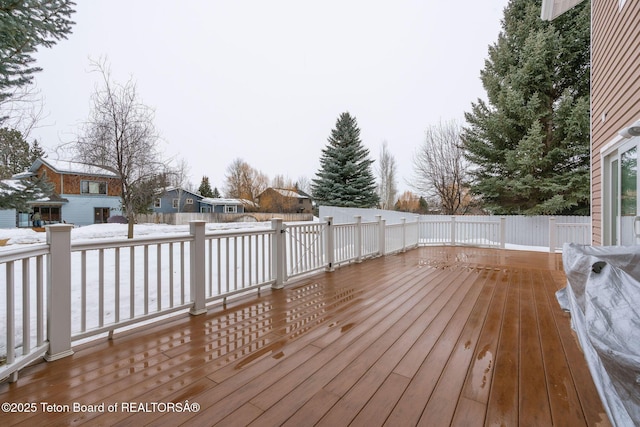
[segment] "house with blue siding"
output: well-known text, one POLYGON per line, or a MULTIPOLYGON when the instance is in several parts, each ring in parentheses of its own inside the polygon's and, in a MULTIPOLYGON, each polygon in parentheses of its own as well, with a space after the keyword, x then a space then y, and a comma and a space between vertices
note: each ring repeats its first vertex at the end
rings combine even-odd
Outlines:
POLYGON ((258 205, 251 201, 243 199, 219 198, 205 198, 200 201, 200 212, 225 213, 243 213, 247 210, 257 210, 258 205))
POLYGON ((152 209, 154 213, 170 213, 201 212, 201 201, 203 198, 201 195, 191 191, 176 187, 167 187, 162 195, 155 200, 154 205, 152 209))
POLYGON ((32 225, 29 219, 31 213, 39 212, 44 224, 67 223, 81 226, 99 223, 106 223, 108 218, 115 215, 122 215, 121 200, 121 182, 116 172, 103 167, 65 160, 56 160, 39 158, 32 165, 29 170, 13 177, 17 179, 23 179, 31 177, 43 177, 53 185, 54 192, 49 198, 30 201, 30 212, 16 212, 12 210, 0 211, 0 226, 5 227, 27 227, 32 225))

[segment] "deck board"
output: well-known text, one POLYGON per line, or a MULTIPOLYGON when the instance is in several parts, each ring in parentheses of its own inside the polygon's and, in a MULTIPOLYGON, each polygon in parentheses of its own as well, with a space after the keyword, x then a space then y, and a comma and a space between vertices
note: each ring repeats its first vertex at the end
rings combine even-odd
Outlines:
POLYGON ((429 247, 375 259, 302 278, 278 291, 268 290, 235 299, 200 316, 179 315, 166 322, 114 334, 114 340, 101 339, 75 347, 75 355, 54 362, 37 364, 22 370, 18 383, 0 383, 1 402, 101 403, 192 402, 201 406, 196 413, 129 412, 99 413, 44 413, 0 414, 1 425, 180 425, 201 426, 220 425, 290 426, 313 425, 477 425, 609 425, 582 354, 570 327, 570 316, 559 309, 554 294, 565 282, 560 255, 474 248, 429 247))

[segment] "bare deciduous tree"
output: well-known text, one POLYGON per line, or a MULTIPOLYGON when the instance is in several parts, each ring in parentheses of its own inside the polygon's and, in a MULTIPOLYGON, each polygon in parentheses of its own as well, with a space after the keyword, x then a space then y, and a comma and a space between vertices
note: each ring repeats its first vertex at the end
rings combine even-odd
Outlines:
POLYGON ((243 160, 238 158, 233 161, 227 168, 226 180, 224 189, 226 197, 242 199, 254 201, 258 195, 266 189, 269 181, 266 175, 252 167, 243 160))
POLYGON ((377 169, 379 181, 378 188, 378 192, 380 200, 380 209, 393 209, 397 193, 396 176, 396 162, 394 157, 389 151, 387 141, 383 141, 380 153, 377 169))
POLYGON ((450 215, 466 213, 470 207, 470 199, 466 185, 468 178, 468 164, 465 158, 460 136, 462 127, 454 121, 448 121, 427 128, 424 142, 419 148, 413 158, 414 178, 410 185, 420 193, 437 198, 441 206, 442 213, 450 215))
POLYGON ((301 176, 297 178, 296 184, 298 189, 306 193, 307 194, 311 194, 311 186, 312 182, 311 181, 308 177, 304 176, 301 176))
POLYGON ((123 209, 129 224, 128 237, 133 238, 133 227, 136 213, 146 211, 158 194, 158 189, 165 184, 164 179, 167 175, 157 147, 159 138, 154 125, 154 111, 140 100, 135 84, 131 79, 124 85, 112 81, 109 68, 106 61, 92 61, 93 70, 101 75, 103 85, 97 86, 92 96, 92 108, 88 119, 84 126, 83 133, 73 147, 78 156, 86 163, 98 165, 111 169, 119 175, 121 182, 121 196, 123 209))

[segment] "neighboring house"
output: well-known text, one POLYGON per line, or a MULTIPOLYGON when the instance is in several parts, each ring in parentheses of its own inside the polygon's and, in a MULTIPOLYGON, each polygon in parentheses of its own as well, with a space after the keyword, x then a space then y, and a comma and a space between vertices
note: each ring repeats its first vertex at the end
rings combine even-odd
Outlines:
POLYGON ((200 212, 207 213, 211 212, 214 213, 244 213, 246 207, 249 210, 254 210, 255 204, 251 201, 240 199, 216 198, 203 198, 200 202, 200 212))
POLYGON ((261 211, 281 213, 313 213, 313 206, 311 197, 307 194, 299 190, 293 189, 272 188, 270 187, 261 193, 257 198, 258 203, 261 207, 261 211))
MULTIPOLYGON (((591 0, 591 197, 592 241, 593 245, 638 245, 635 226, 639 220, 640 204, 637 196, 638 182, 638 160, 640 140, 640 67, 637 59, 640 48, 640 1, 620 0, 591 0)), ((551 20, 578 4, 582 0, 543 0, 541 18, 551 20)))
POLYGON ((155 200, 154 205, 152 209, 154 213, 182 213, 201 212, 201 202, 203 198, 202 196, 196 193, 175 187, 170 187, 165 189, 162 195, 155 200))
MULTIPOLYGON (((71 161, 44 159, 37 159, 32 165, 28 171, 14 176, 13 178, 44 177, 53 184, 55 194, 45 199, 34 200, 31 204, 31 212, 8 213, 14 217, 14 226, 28 227, 32 225, 29 220, 30 213, 39 212, 44 224, 51 224, 64 222, 77 225, 86 225, 106 222, 111 215, 122 215, 120 194, 121 184, 116 172, 100 167, 71 161)), ((6 216, 6 210, 0 215, 1 219, 6 216)), ((1 225, 6 226, 4 220, 1 225)))

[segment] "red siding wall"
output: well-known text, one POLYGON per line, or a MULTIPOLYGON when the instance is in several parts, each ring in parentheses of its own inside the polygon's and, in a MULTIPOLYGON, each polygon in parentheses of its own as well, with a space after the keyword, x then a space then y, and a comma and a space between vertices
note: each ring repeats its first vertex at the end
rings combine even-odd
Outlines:
POLYGON ((618 131, 640 118, 640 0, 627 0, 623 8, 619 10, 619 2, 615 0, 592 0, 592 53, 591 86, 592 164, 592 193, 591 197, 593 233, 593 244, 598 245, 602 244, 602 183, 600 150, 616 136, 618 131))

